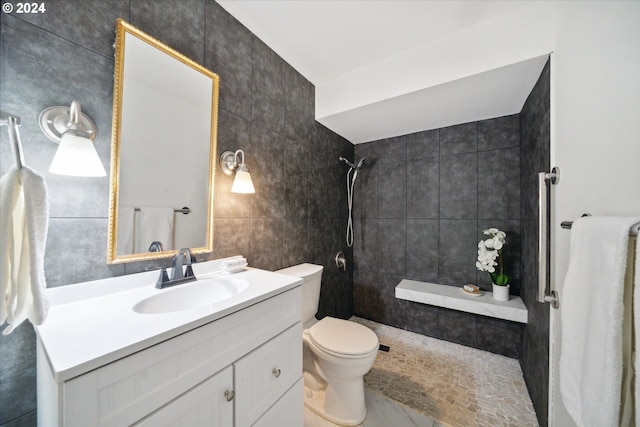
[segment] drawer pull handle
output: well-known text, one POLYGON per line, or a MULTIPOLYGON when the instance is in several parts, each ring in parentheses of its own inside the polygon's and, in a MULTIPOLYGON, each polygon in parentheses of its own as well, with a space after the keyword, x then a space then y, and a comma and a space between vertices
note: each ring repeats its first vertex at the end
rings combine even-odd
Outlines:
POLYGON ((280 369, 276 369, 274 368, 272 372, 275 377, 278 378, 280 376, 281 372, 281 370, 280 369))
POLYGON ((225 396, 227 401, 231 401, 234 399, 235 393, 233 390, 226 390, 224 393, 225 396))

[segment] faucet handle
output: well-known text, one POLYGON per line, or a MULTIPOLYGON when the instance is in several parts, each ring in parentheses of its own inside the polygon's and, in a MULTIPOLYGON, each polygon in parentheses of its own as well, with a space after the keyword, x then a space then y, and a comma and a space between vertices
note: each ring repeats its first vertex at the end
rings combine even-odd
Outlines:
POLYGON ((162 268, 160 272, 160 275, 156 283, 156 287, 160 288, 165 283, 169 282, 170 279, 166 270, 166 268, 162 268))

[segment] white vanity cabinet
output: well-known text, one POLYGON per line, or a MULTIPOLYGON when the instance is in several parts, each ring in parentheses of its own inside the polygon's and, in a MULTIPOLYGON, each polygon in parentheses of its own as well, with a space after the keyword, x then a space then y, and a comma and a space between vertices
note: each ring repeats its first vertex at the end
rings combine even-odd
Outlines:
POLYGON ((274 425, 303 426, 301 290, 298 286, 218 319, 72 378, 58 382, 47 360, 47 353, 38 339, 38 420, 40 426, 157 426, 162 425, 189 426, 267 426, 274 425))

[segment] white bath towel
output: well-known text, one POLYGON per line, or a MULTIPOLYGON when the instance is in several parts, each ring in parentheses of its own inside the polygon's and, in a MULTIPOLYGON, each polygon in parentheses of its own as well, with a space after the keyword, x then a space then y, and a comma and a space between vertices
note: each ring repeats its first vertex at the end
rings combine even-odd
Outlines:
POLYGON ((3 330, 3 334, 9 334, 26 319, 37 325, 43 323, 47 315, 49 306, 44 293, 46 286, 44 271, 44 257, 48 224, 48 205, 46 184, 43 176, 26 166, 19 170, 14 166, 0 180, 0 295, 2 299, 0 306, 0 324, 6 322, 9 326, 3 330))
POLYGON ((574 221, 571 232, 570 260, 561 296, 562 305, 561 316, 560 392, 566 408, 578 426, 595 427, 617 426, 620 410, 622 373, 622 332, 624 280, 628 251, 629 228, 640 219, 636 218, 598 217, 585 217, 574 221))
POLYGON ((161 241, 165 250, 173 250, 173 244, 174 214, 174 209, 170 207, 141 207, 139 221, 140 237, 137 241, 137 253, 141 253, 148 252, 151 244, 155 241, 161 241))
POLYGON ((134 226, 135 222, 135 207, 122 205, 118 207, 117 243, 116 252, 117 255, 128 255, 134 253, 134 249, 135 235, 136 231, 134 226))

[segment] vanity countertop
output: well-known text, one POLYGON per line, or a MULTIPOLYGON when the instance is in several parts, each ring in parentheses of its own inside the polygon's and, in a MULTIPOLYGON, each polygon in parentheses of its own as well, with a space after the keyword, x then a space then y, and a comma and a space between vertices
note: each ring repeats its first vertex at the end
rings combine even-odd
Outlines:
POLYGON ((241 272, 226 275, 220 268, 220 260, 193 264, 194 274, 200 279, 222 277, 248 281, 248 287, 243 291, 227 299, 210 304, 185 310, 159 314, 141 314, 134 311, 133 306, 138 302, 155 295, 173 290, 182 285, 164 289, 156 289, 154 285, 160 272, 152 271, 47 289, 47 296, 51 305, 46 321, 36 329, 56 381, 62 382, 208 323, 303 284, 302 279, 258 269, 246 268, 241 272))

